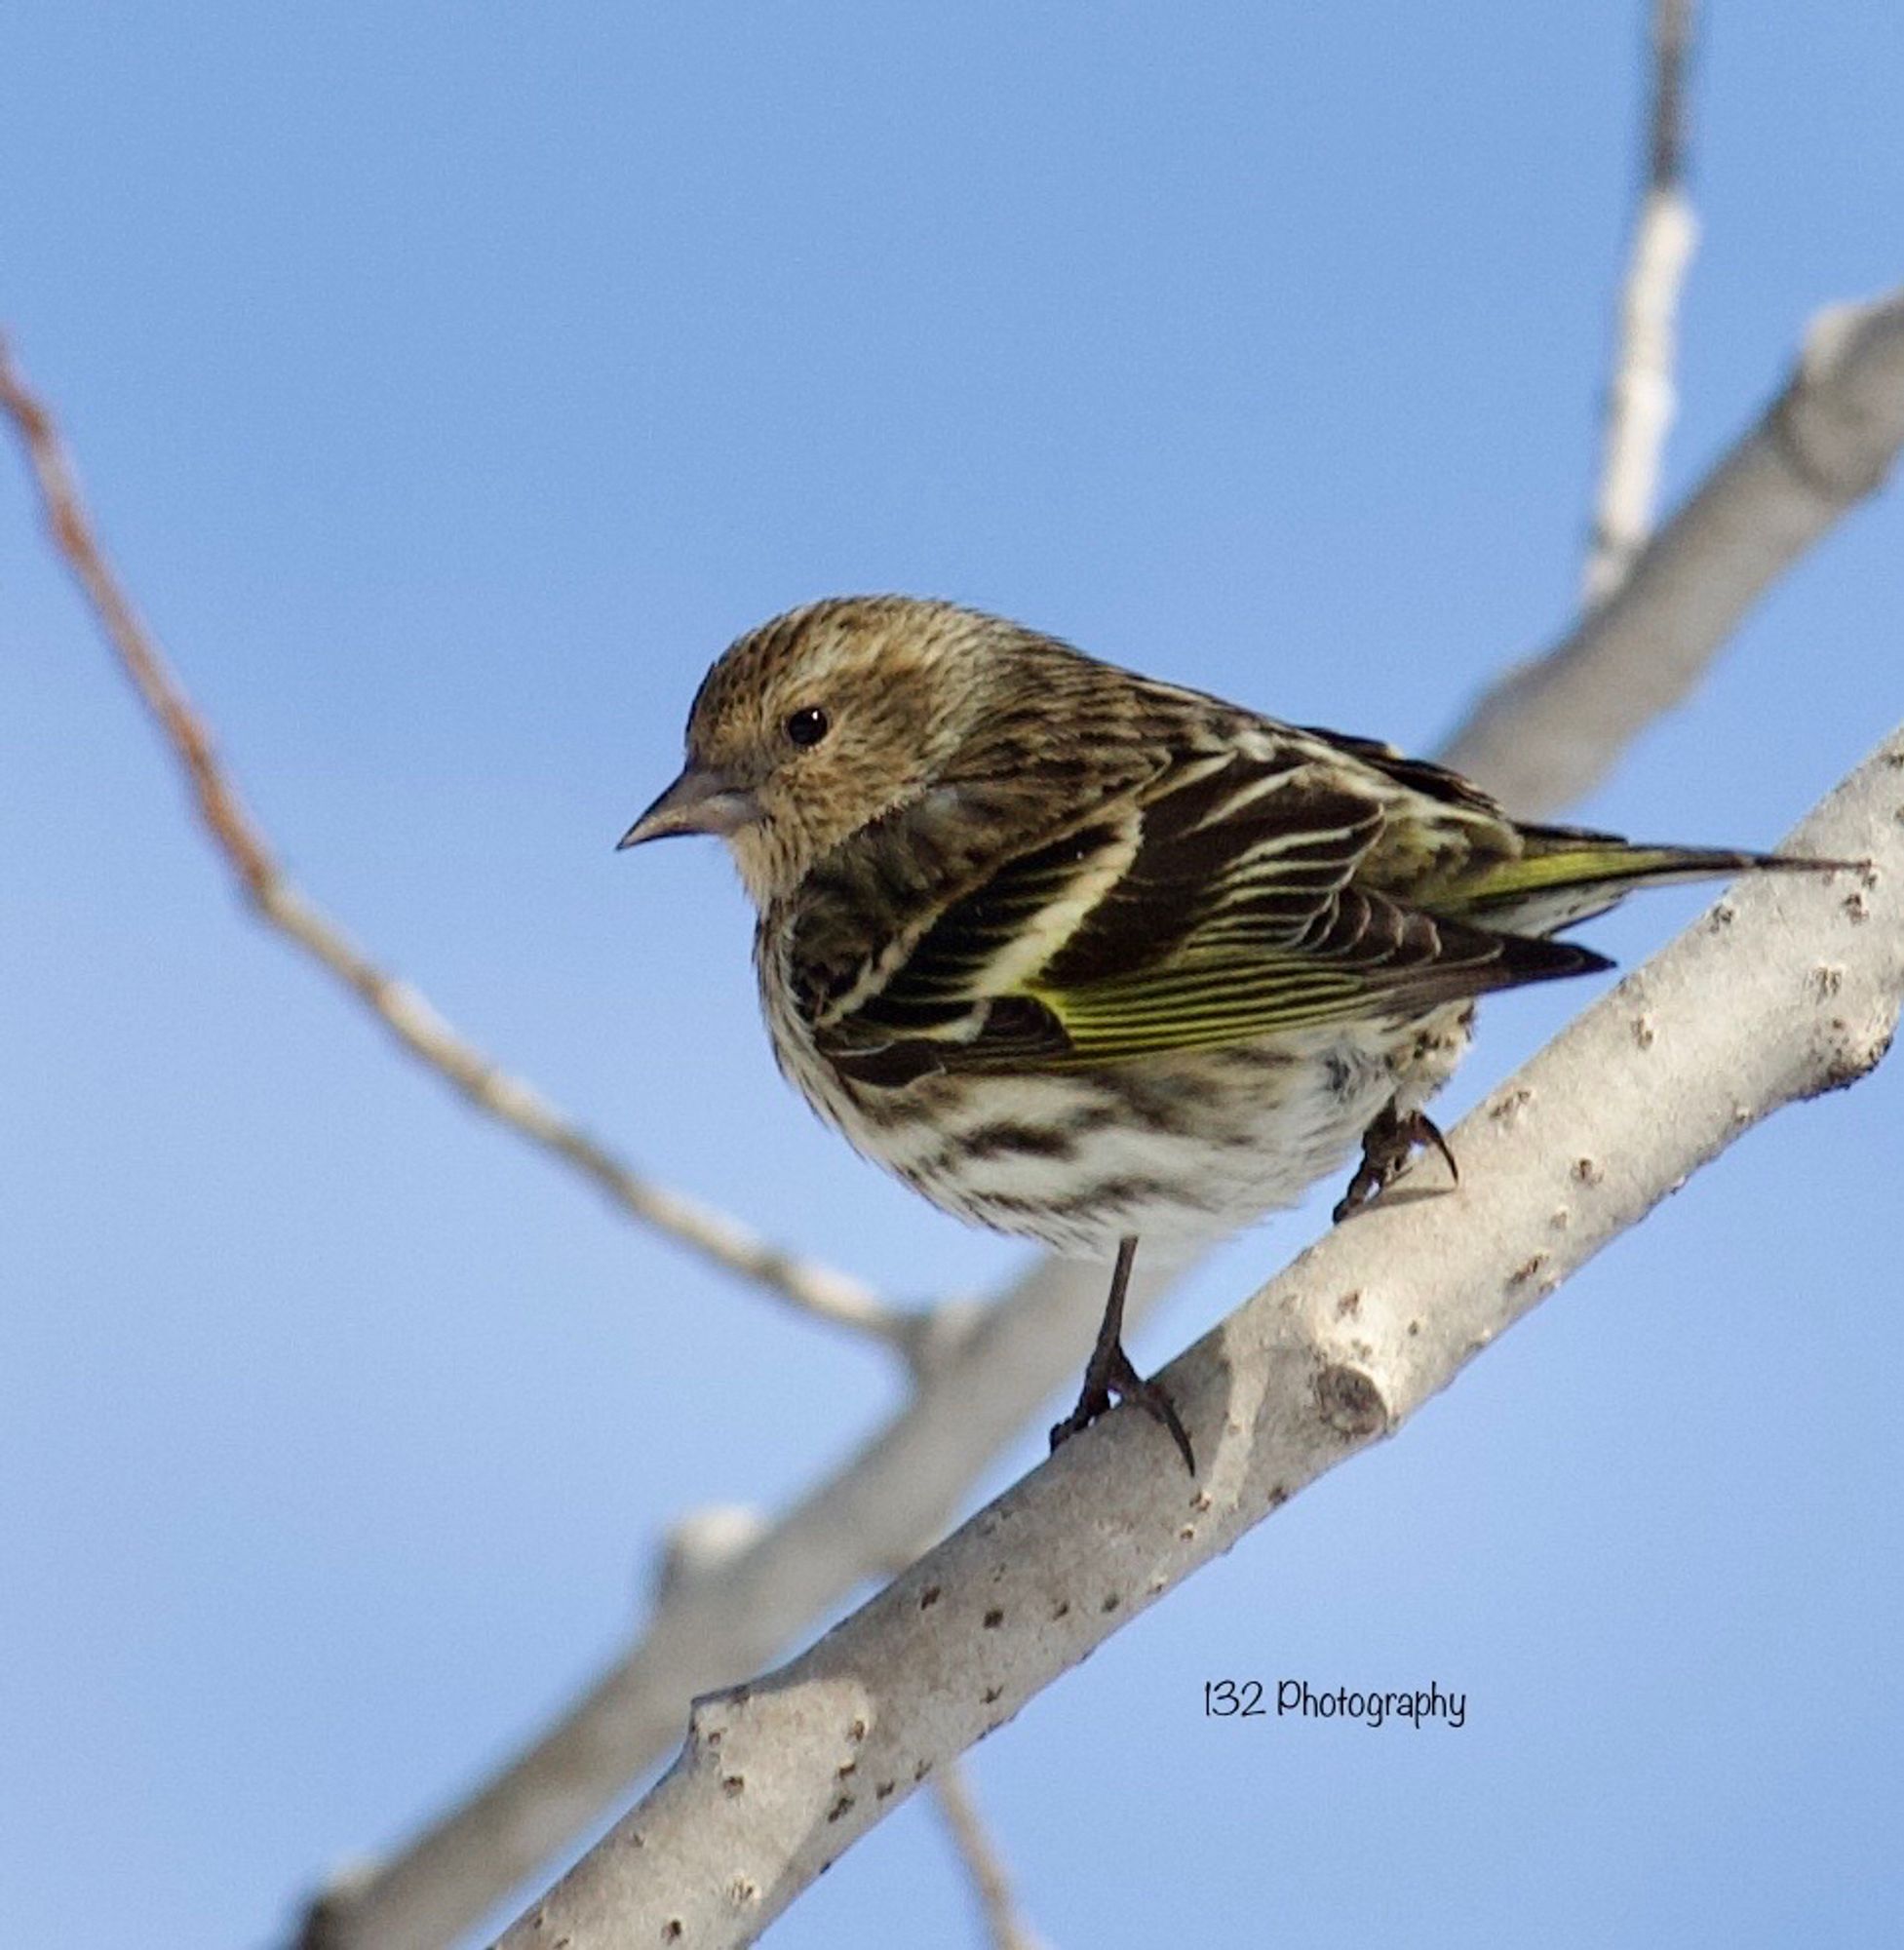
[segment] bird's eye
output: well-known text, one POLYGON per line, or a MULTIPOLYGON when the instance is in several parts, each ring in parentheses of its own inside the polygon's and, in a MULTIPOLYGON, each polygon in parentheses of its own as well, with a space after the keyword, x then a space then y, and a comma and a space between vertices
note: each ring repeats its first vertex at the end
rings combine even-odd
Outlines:
POLYGON ((785 723, 786 734, 793 743, 802 748, 817 745, 827 734, 830 728, 830 721, 827 713, 821 707, 813 706, 799 709, 791 714, 785 723))

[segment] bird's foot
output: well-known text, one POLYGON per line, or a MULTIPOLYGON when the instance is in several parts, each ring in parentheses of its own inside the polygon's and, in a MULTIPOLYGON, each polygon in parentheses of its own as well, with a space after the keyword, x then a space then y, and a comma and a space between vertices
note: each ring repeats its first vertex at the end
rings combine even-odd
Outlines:
POLYGON ((1417 1150, 1431 1147, 1438 1150, 1456 1184, 1459 1181, 1458 1167, 1444 1136, 1436 1124, 1419 1110, 1399 1114, 1392 1100, 1364 1132, 1363 1156, 1332 1216, 1338 1224, 1379 1197, 1409 1164, 1417 1150))
POLYGON ((1167 1390, 1157 1381, 1141 1378, 1118 1341, 1102 1357, 1096 1352, 1087 1368, 1079 1399, 1072 1413, 1051 1427, 1050 1442, 1052 1452, 1110 1410, 1114 1399, 1138 1406, 1170 1433, 1192 1478, 1196 1473, 1194 1455, 1188 1435, 1167 1390))

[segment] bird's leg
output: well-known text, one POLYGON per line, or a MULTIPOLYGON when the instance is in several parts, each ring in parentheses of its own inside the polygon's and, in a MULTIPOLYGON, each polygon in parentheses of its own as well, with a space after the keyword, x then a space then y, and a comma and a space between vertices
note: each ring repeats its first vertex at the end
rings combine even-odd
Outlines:
POLYGON ((1408 1164, 1417 1150, 1432 1146, 1440 1152, 1455 1183, 1459 1181, 1458 1167, 1442 1132, 1419 1109, 1401 1114, 1393 1098, 1363 1133, 1363 1155, 1343 1195, 1334 1209, 1332 1217, 1338 1224, 1379 1197, 1408 1164))
POLYGON ((1196 1475, 1191 1443, 1168 1393, 1157 1382, 1140 1377, 1121 1344, 1123 1312, 1138 1238, 1127 1234, 1119 1242, 1109 1292, 1094 1348, 1088 1362, 1078 1402, 1072 1413, 1051 1428, 1050 1442, 1052 1450, 1110 1410, 1113 1397, 1141 1408, 1170 1432, 1192 1476, 1196 1475))

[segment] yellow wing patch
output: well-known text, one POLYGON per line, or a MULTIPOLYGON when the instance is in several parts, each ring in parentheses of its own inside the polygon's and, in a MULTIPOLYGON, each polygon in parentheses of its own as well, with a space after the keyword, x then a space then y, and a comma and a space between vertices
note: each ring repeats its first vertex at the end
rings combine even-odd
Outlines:
POLYGON ((1049 991, 1032 984, 1026 992, 1058 1020, 1071 1047, 1068 1061, 1083 1064, 1116 1062, 1146 1055, 1237 1043, 1370 1012, 1370 984, 1355 972, 1302 963, 1291 957, 1263 957, 1246 965, 1226 964, 1132 975, 1066 991, 1049 991))

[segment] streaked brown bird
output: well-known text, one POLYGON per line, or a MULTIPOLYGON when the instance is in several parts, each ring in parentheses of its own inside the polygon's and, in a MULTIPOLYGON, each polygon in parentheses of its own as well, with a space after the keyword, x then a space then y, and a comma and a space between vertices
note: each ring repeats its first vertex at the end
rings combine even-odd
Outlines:
POLYGON ((1363 1150, 1338 1217, 1379 1192, 1420 1144, 1444 1145, 1422 1108, 1466 1052, 1481 994, 1609 967, 1593 950, 1549 938, 1646 884, 1808 863, 1738 851, 1635 844, 1606 834, 1517 822, 1460 776, 1369 739, 1287 724, 1217 698, 1104 664, 1037 631, 945 603, 885 596, 822 600, 742 636, 710 669, 690 708, 685 767, 620 842, 699 832, 726 839, 758 914, 754 959, 779 1067, 847 1141, 950 1213, 1072 1255, 1115 1253, 1109 1296, 1076 1409, 1052 1430, 1053 1446, 1126 1398, 1166 1426, 1194 1473, 1191 1442, 1166 1390, 1137 1375, 1120 1342, 1125 1292, 1138 1240, 1214 1237, 1290 1203, 1363 1150))

